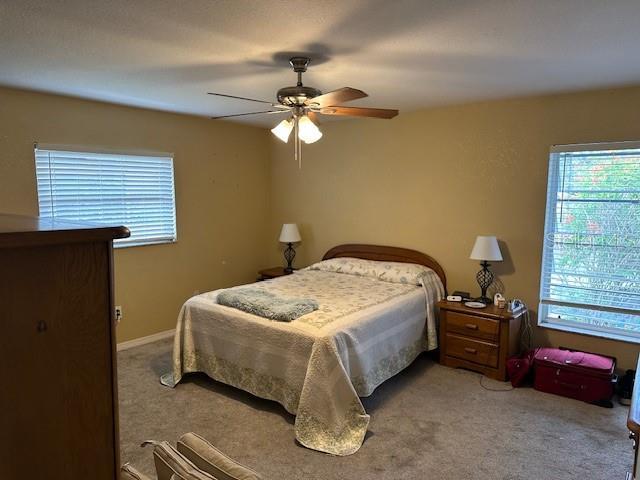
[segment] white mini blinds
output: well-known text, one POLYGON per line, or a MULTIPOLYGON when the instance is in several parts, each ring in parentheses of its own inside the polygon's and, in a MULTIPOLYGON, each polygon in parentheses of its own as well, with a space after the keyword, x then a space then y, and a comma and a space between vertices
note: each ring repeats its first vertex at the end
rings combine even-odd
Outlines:
POLYGON ((598 144, 559 146, 552 149, 550 157, 539 315, 539 323, 572 330, 585 331, 613 338, 640 339, 640 144, 625 143, 602 145, 598 144))
POLYGON ((50 147, 36 146, 35 157, 40 216, 125 226, 131 230, 130 238, 114 240, 114 245, 118 247, 173 242, 177 239, 174 185, 173 160, 171 156, 162 154, 154 155, 103 153, 67 150, 50 147))

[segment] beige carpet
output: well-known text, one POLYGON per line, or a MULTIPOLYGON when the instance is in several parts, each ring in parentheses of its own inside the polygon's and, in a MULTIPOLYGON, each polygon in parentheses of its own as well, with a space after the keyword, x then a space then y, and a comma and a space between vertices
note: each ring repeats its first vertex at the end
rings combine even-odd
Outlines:
MULTIPOLYGON (((369 433, 360 451, 350 457, 334 457, 306 449, 296 444, 293 432, 293 417, 277 404, 212 381, 201 375, 194 375, 174 390, 159 385, 158 376, 169 369, 171 341, 161 341, 119 353, 121 462, 129 461, 148 474, 153 472, 151 452, 138 446, 144 439, 174 440, 182 433, 196 430, 232 457, 252 467, 271 480, 306 479, 382 479, 386 480, 421 479, 535 479, 539 480, 582 479, 622 479, 632 462, 632 451, 625 424, 627 409, 616 404, 613 409, 606 409, 528 389, 519 389, 508 392, 490 392, 481 387, 478 374, 446 368, 422 356, 402 373, 383 384, 364 404, 371 417, 369 433)), ((498 389, 505 385, 485 379, 482 384, 498 389)))

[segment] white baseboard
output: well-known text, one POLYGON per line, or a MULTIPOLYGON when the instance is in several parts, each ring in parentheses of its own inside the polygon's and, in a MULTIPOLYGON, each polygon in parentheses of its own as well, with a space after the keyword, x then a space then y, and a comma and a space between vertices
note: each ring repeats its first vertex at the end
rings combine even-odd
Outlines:
POLYGON ((135 339, 127 341, 122 342, 117 344, 117 351, 121 351, 125 350, 150 343, 160 340, 168 338, 173 337, 175 333, 175 329, 171 329, 135 339))

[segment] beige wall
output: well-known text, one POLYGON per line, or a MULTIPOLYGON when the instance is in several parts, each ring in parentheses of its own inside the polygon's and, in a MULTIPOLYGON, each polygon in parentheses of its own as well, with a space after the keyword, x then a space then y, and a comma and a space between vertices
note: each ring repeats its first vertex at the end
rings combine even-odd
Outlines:
POLYGON ((268 139, 265 130, 190 116, 164 113, 10 89, 0 88, 0 213, 38 214, 33 151, 34 142, 173 152, 177 209, 178 243, 116 249, 115 258, 116 303, 123 306, 124 318, 118 328, 118 340, 123 341, 173 328, 182 302, 196 292, 253 280, 257 267, 264 266, 269 195, 268 139))
MULTIPOLYGON (((193 293, 253 280, 257 268, 283 262, 276 240, 280 223, 299 222, 304 240, 296 260, 299 266, 318 260, 329 247, 350 241, 411 247, 432 254, 445 268, 451 289, 478 290, 474 280, 477 264, 467 258, 476 234, 495 234, 504 242, 506 261, 495 266, 509 297, 519 296, 536 309, 549 145, 556 144, 640 139, 640 121, 640 88, 632 88, 472 104, 403 114, 392 121, 352 120, 322 125, 325 135, 319 143, 303 147, 303 169, 298 171, 289 146, 272 139, 267 130, 183 115, 170 114, 0 87, 0 212, 38 214, 32 143, 36 142, 174 152, 179 240, 176 244, 127 248, 115 251, 116 302, 124 307, 124 319, 118 328, 119 342, 173 328, 181 303, 193 293)), ((536 342, 580 348, 616 355, 622 367, 633 367, 639 348, 635 345, 536 328, 536 342)))
MULTIPOLYGON (((292 147, 273 139, 271 144, 272 238, 276 238, 278 225, 284 222, 299 222, 303 241, 298 252, 298 266, 315 261, 331 246, 350 242, 384 244, 413 248, 431 254, 442 264, 448 277, 449 290, 459 289, 479 292, 474 277, 479 265, 468 258, 475 236, 481 234, 495 234, 504 242, 506 261, 495 266, 508 296, 522 298, 536 311, 537 306, 549 146, 556 144, 632 140, 640 138, 640 88, 622 89, 471 104, 402 114, 394 120, 352 120, 322 125, 324 136, 318 143, 303 147, 303 168, 299 171, 293 160, 292 147)), ((537 328, 534 334, 538 343, 575 347, 617 356, 622 367, 634 367, 639 349, 637 345, 537 328)), ((274 246, 271 250, 271 262, 280 262, 281 254, 274 246)))

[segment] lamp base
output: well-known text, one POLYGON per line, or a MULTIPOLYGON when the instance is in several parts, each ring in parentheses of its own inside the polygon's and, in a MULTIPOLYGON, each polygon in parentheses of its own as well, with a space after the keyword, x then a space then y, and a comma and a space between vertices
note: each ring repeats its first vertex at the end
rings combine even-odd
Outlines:
POLYGON ((486 261, 482 261, 481 264, 482 268, 476 275, 476 279, 480 287, 481 291, 481 296, 476 300, 489 305, 493 304, 492 299, 488 298, 486 294, 489 286, 493 283, 494 279, 494 275, 489 269, 490 264, 486 261))
POLYGON ((292 273, 293 269, 292 264, 296 254, 292 243, 288 243, 284 253, 285 260, 287 261, 287 265, 284 270, 287 273, 292 273))

